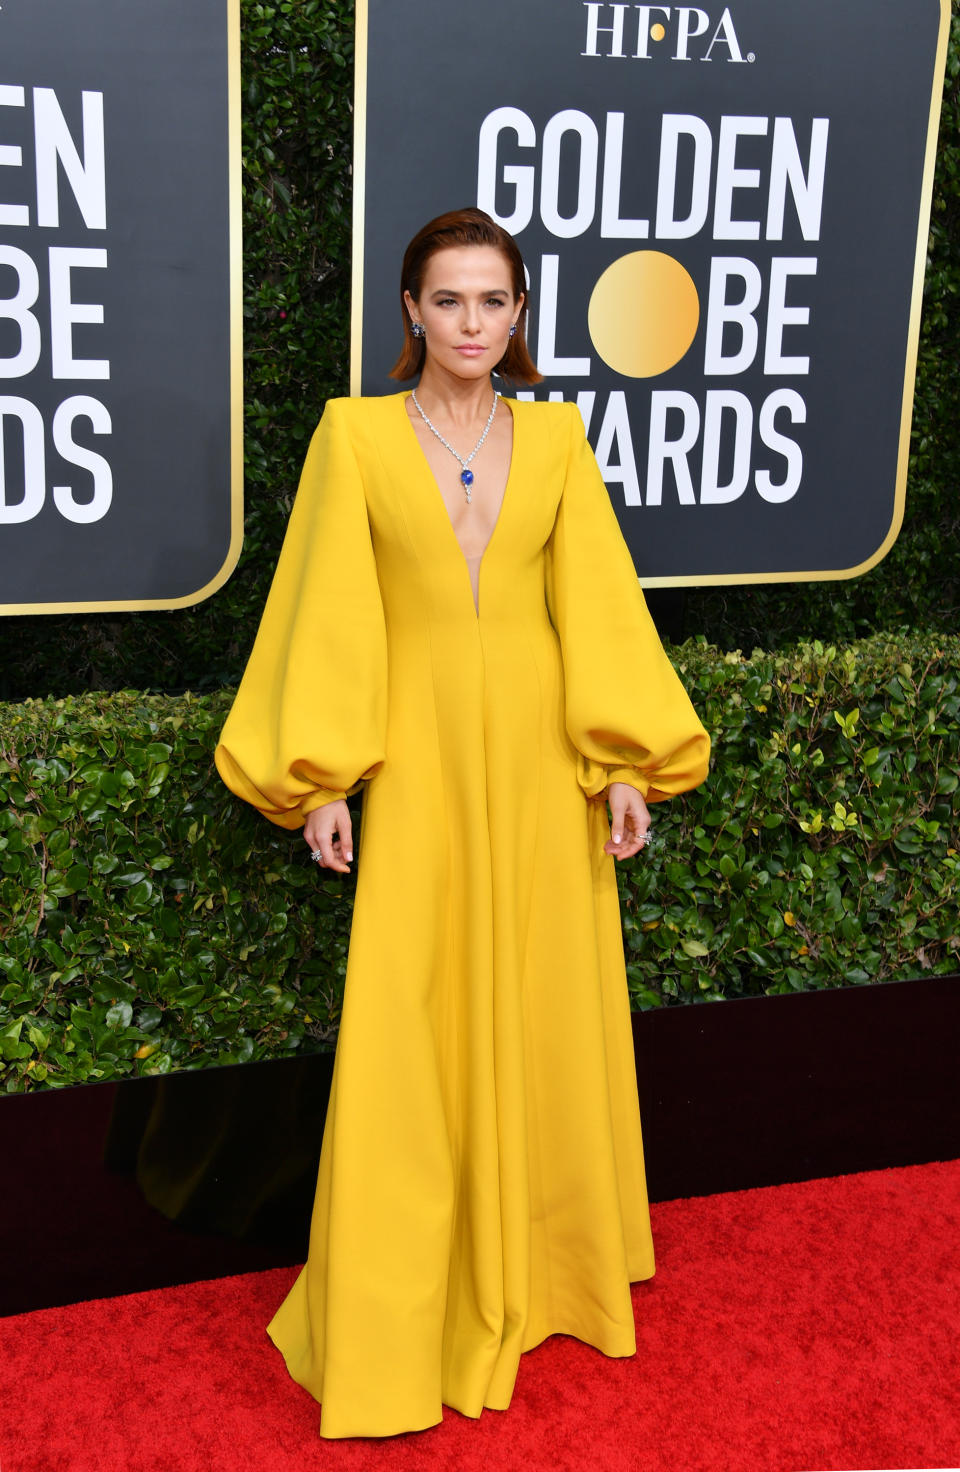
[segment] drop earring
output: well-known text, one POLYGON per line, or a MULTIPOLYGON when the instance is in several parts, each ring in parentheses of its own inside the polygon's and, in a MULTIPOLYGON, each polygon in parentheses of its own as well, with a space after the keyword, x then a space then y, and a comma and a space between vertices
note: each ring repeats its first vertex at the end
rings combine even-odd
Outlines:
POLYGON ((510 326, 509 332, 509 337, 512 338, 515 336, 517 329, 517 324, 515 323, 510 326))
POLYGON ((425 338, 425 330, 421 322, 415 320, 411 324, 411 331, 413 336, 417 338, 425 338))

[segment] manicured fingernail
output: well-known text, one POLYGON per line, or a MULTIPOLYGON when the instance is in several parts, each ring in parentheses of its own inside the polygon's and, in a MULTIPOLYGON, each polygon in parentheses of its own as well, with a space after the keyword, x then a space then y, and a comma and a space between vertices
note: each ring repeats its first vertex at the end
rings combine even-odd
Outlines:
POLYGON ((346 860, 349 862, 353 860, 353 855, 352 851, 347 851, 346 856, 346 860))
POLYGON ((615 843, 619 843, 621 840, 621 834, 618 832, 614 832, 612 836, 615 843))

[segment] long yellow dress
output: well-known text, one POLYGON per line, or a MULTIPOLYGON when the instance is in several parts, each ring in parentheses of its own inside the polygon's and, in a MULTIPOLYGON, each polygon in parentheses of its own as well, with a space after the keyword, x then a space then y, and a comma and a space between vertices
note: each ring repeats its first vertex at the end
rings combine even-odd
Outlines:
POLYGON ((400 394, 329 401, 314 435, 255 645, 215 756, 224 782, 278 825, 294 829, 321 803, 363 789, 354 911, 343 1006, 306 1263, 266 1329, 295 1380, 321 1402, 321 1436, 388 1435, 440 1422, 443 1403, 471 1416, 510 1404, 521 1352, 560 1331, 617 1357, 637 1351, 629 1284, 654 1273, 620 914, 604 796, 611 780, 629 781, 653 802, 696 786, 706 775, 710 742, 659 641, 576 406, 503 400, 514 416, 513 457, 499 517, 480 567, 478 611, 466 561, 400 394))

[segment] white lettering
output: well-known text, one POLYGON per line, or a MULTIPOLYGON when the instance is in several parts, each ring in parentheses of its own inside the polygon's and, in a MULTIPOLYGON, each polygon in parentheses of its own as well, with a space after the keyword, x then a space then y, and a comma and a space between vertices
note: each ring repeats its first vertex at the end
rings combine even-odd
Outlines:
POLYGON ((662 239, 681 239, 695 236, 703 227, 708 216, 712 140, 708 124, 694 115, 665 114, 662 119, 656 219, 656 236, 662 239), (694 144, 690 210, 685 220, 677 220, 678 145, 681 136, 690 137, 694 144))
MULTIPOLYGON (((729 388, 708 389, 701 406, 692 394, 679 390, 655 390, 650 396, 649 434, 645 492, 641 495, 626 394, 618 389, 608 394, 594 452, 606 484, 621 483, 626 505, 662 506, 665 471, 669 462, 679 505, 729 506, 743 497, 752 484, 761 498, 771 505, 786 502, 796 495, 802 483, 803 453, 800 444, 777 428, 777 418, 783 411, 794 425, 806 423, 807 412, 804 398, 792 388, 775 389, 760 405, 757 413, 749 395, 729 388), (769 468, 753 470, 755 425, 760 443, 785 462, 782 478, 775 481, 769 468), (701 442, 699 486, 696 490, 690 460, 701 442), (668 432, 669 415, 681 415, 672 438, 668 432)), ((594 417, 597 395, 593 390, 581 390, 575 397, 587 433, 594 417)), ((534 390, 519 390, 516 398, 532 402, 538 398, 534 390)), ((550 402, 564 402, 564 392, 551 389, 546 396, 550 402)))
POLYGON ((760 236, 760 221, 733 220, 732 215, 734 189, 758 189, 760 182, 760 169, 744 169, 735 167, 735 157, 738 138, 742 136, 764 136, 768 129, 768 119, 764 117, 723 116, 721 123, 717 154, 717 176, 715 188, 714 238, 718 240, 751 239, 756 241, 760 236))
POLYGON ((718 41, 727 45, 729 53, 728 59, 732 62, 741 63, 745 61, 741 51, 734 27, 729 6, 724 11, 705 54, 702 58, 703 62, 712 60, 711 52, 718 41))
MULTIPOLYGON (((9 226, 20 227, 29 225, 29 208, 23 205, 0 204, 0 226, 9 226)), ((0 85, 0 106, 25 107, 25 91, 22 86, 8 85, 0 85)), ((13 167, 20 168, 22 164, 22 149, 15 145, 0 145, 0 167, 13 167)))
POLYGON ((537 356, 538 368, 545 374, 564 374, 570 376, 587 376, 591 369, 590 357, 561 357, 556 355, 556 331, 558 288, 559 256, 552 254, 542 256, 539 295, 539 322, 537 356))
POLYGON ((766 232, 767 239, 783 240, 786 195, 788 183, 797 213, 801 231, 805 240, 818 240, 820 235, 829 122, 827 118, 813 118, 811 126, 811 140, 806 173, 801 160, 792 119, 778 116, 774 121, 766 232))
POLYGON ((484 120, 479 133, 477 204, 493 217, 502 227, 515 234, 525 229, 533 217, 535 169, 533 165, 509 164, 498 171, 498 147, 501 134, 510 130, 516 135, 518 148, 527 149, 536 147, 537 137, 533 122, 524 111, 512 107, 501 107, 490 113, 484 120), (506 215, 498 214, 496 208, 496 190, 499 178, 515 190, 513 212, 506 215))
POLYGON ((557 238, 568 239, 584 234, 592 222, 595 210, 599 140, 596 125, 587 114, 573 109, 566 109, 554 115, 544 129, 541 189, 540 196, 541 217, 546 228, 557 238), (575 213, 570 217, 561 215, 559 209, 559 189, 562 140, 567 133, 575 134, 579 140, 578 194, 575 213))
POLYGON ((33 519, 41 510, 45 499, 45 463, 43 418, 35 405, 22 398, 11 396, 0 397, 0 524, 19 524, 33 519), (21 500, 11 504, 7 498, 5 422, 7 418, 18 419, 22 430, 24 495, 21 500))
POLYGON ((687 49, 690 38, 702 35, 706 30, 709 23, 709 16, 705 11, 694 7, 677 7, 678 24, 677 29, 677 41, 674 59, 682 61, 690 60, 687 49), (696 18, 696 28, 694 28, 694 18, 696 18))
POLYGON ((72 433, 74 422, 81 417, 89 420, 95 434, 109 434, 112 430, 110 415, 104 405, 94 398, 75 395, 61 403, 54 416, 53 437, 55 447, 64 460, 90 472, 93 478, 92 497, 87 501, 77 501, 72 487, 58 484, 52 488, 53 499, 57 508, 66 519, 76 524, 87 524, 100 520, 109 510, 112 500, 113 481, 111 467, 103 456, 75 442, 72 433))
POLYGON ((649 222, 644 219, 621 219, 619 213, 621 187, 624 113, 607 113, 604 154, 601 211, 601 237, 606 238, 646 238, 649 234, 649 222))
POLYGON ((609 26, 600 26, 599 19, 601 5, 590 0, 585 0, 585 7, 587 11, 587 25, 586 48, 580 55, 596 57, 602 55, 624 58, 623 43, 625 13, 628 8, 628 4, 612 4, 608 7, 613 13, 613 24, 609 26), (612 36, 611 49, 605 53, 599 52, 597 44, 600 32, 612 36))
POLYGON ((651 28, 651 14, 659 14, 665 21, 669 21, 671 14, 670 7, 655 5, 637 5, 638 22, 637 48, 634 59, 650 60, 648 45, 651 28))
POLYGON ((774 257, 771 266, 764 362, 764 373, 768 376, 787 374, 809 374, 809 356, 785 356, 783 352, 783 331, 787 325, 808 325, 810 318, 810 306, 788 307, 785 302, 787 283, 790 276, 797 275, 813 276, 817 271, 817 260, 813 258, 774 257))
POLYGON ((87 229, 106 229, 105 168, 103 97, 102 92, 82 91, 82 110, 83 162, 80 157, 53 89, 37 87, 33 88, 37 191, 37 219, 40 226, 56 227, 60 225, 58 160, 62 166, 87 229))
POLYGON ((744 394, 734 390, 712 389, 707 392, 704 419, 704 437, 700 497, 700 504, 724 504, 738 499, 747 488, 750 479, 753 414, 751 402, 744 394), (724 410, 734 413, 735 429, 732 474, 726 485, 719 482, 719 468, 724 410))
POLYGON ((610 393, 598 436, 595 454, 605 483, 618 482, 622 484, 625 505, 642 505, 625 394, 621 389, 610 393), (618 457, 615 461, 611 460, 611 452, 615 449, 618 457))
POLYGON ((759 331, 754 315, 762 297, 762 281, 759 269, 754 262, 746 258, 728 257, 715 257, 711 263, 705 342, 704 371, 706 375, 734 375, 744 372, 753 362, 757 354, 759 331), (726 356, 723 350, 724 328, 729 323, 740 328, 740 345, 736 352, 726 356), (735 303, 727 300, 727 283, 732 278, 739 278, 744 286, 742 298, 735 303))
POLYGON ((697 441, 700 429, 700 412, 695 398, 689 393, 678 390, 657 390, 652 392, 646 487, 646 506, 661 505, 664 468, 668 459, 672 464, 680 505, 695 505, 696 500, 687 457, 697 441), (683 416, 683 427, 677 439, 667 439, 667 415, 671 409, 679 411, 683 416))
POLYGON ((585 390, 577 392, 576 401, 577 407, 583 420, 585 433, 589 433, 596 397, 596 392, 591 390, 585 390))
POLYGON ((39 294, 39 274, 32 258, 16 247, 0 244, 0 267, 8 266, 17 272, 18 282, 15 296, 0 300, 0 316, 16 322, 20 333, 20 348, 15 357, 0 359, 0 378, 18 378, 31 373, 39 361, 41 349, 41 334, 38 320, 30 309, 35 305, 39 294))
POLYGON ((712 230, 715 241, 783 239, 788 197, 805 239, 819 239, 822 216, 829 120, 813 119, 808 157, 803 161, 791 119, 774 118, 763 116, 721 116, 715 138, 708 121, 691 114, 666 113, 661 118, 654 197, 635 219, 621 215, 624 182, 648 172, 625 154, 626 113, 617 110, 606 114, 602 159, 597 124, 586 113, 569 108, 549 118, 540 140, 532 119, 520 109, 505 107, 492 111, 481 123, 478 142, 477 203, 506 228, 518 234, 532 222, 537 208, 544 228, 559 240, 583 236, 598 216, 602 239, 689 239, 712 230), (734 218, 737 191, 754 191, 752 219, 734 218), (512 134, 530 162, 505 161, 511 153, 502 140, 512 134), (751 147, 759 165, 748 169, 737 161, 751 147), (507 186, 508 213, 496 210, 497 192, 507 186), (561 215, 561 177, 565 207, 573 212, 561 215), (770 137, 768 144, 743 142, 770 137))
POLYGON ((72 330, 76 323, 103 324, 104 310, 102 304, 76 303, 72 300, 71 270, 76 269, 103 268, 107 267, 107 252, 103 249, 63 247, 52 247, 49 253, 52 375, 55 379, 107 379, 110 375, 109 360, 74 358, 72 330))
POLYGON ((761 408, 758 424, 761 441, 769 448, 782 455, 786 461, 786 476, 782 482, 774 483, 769 472, 764 469, 758 470, 755 480, 757 490, 763 499, 771 503, 782 503, 792 498, 800 486, 803 468, 803 456, 799 445, 776 430, 775 417, 779 409, 786 409, 793 423, 806 423, 806 405, 799 393, 786 387, 770 394, 761 408))

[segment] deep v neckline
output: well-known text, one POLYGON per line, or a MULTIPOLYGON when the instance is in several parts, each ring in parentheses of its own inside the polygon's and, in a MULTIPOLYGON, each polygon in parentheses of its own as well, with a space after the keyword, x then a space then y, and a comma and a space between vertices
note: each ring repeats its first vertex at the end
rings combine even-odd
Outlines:
POLYGON ((516 461, 517 439, 517 417, 513 408, 514 401, 501 398, 501 402, 506 403, 512 420, 512 437, 510 462, 497 516, 477 565, 478 597, 474 604, 469 560, 461 545, 445 502, 442 491, 421 443, 413 421, 407 411, 406 403, 411 391, 402 391, 398 396, 399 405, 427 479, 433 489, 440 513, 458 551, 467 575, 471 602, 479 619, 479 587, 482 568, 502 520, 513 478, 516 461))

